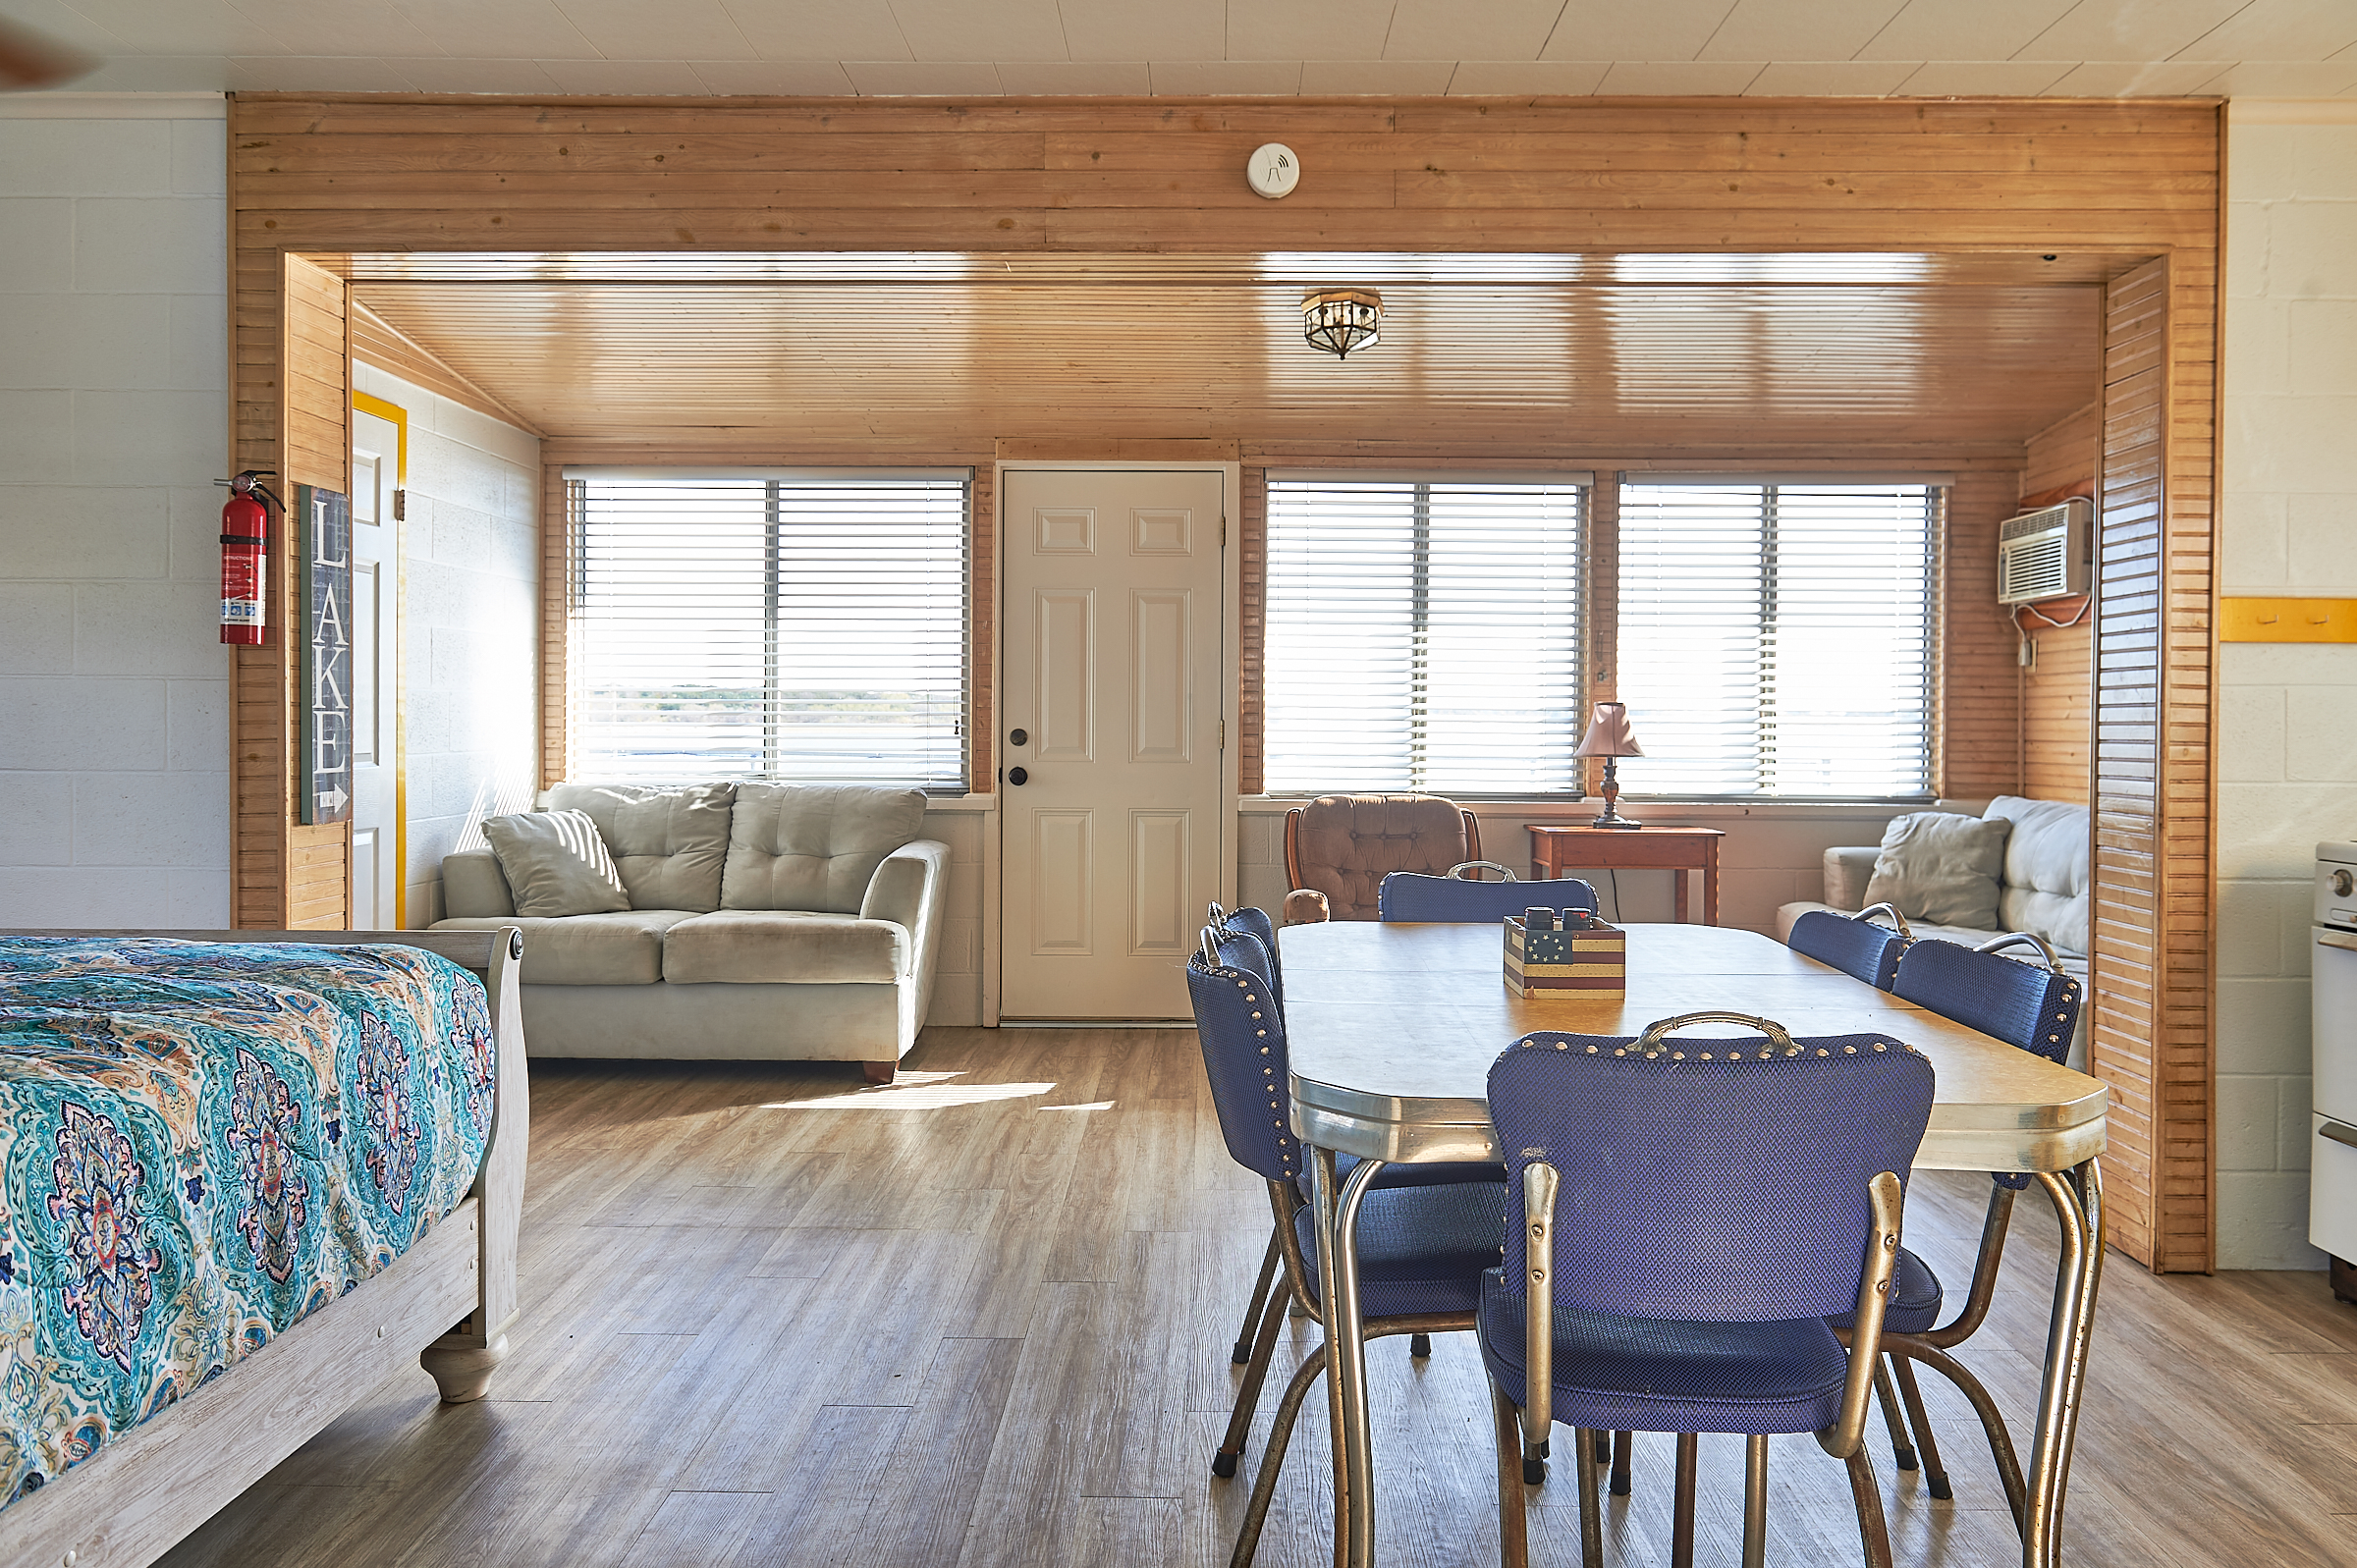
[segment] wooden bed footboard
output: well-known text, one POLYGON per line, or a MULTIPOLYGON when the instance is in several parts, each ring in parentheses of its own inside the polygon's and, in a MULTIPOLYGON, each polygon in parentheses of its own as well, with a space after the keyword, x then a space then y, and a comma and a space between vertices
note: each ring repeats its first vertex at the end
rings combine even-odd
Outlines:
POLYGON ((482 1398, 518 1313, 516 1264, 529 1128, 528 1082, 520 1004, 521 930, 503 926, 492 931, 6 931, 1 936, 145 937, 245 944, 398 944, 435 952, 483 977, 496 1041, 494 1124, 471 1195, 408 1254, 346 1295, 307 1317, 198 1391, 107 1444, 62 1477, 0 1512, 0 1564, 72 1564, 74 1568, 145 1568, 415 1355, 449 1402, 482 1398))

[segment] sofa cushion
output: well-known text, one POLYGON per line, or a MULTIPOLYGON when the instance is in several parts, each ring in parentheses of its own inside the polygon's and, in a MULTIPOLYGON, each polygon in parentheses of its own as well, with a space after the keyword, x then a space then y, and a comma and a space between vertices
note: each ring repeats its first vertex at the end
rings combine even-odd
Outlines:
POLYGON ((805 910, 856 915, 875 869, 888 854, 916 838, 926 809, 921 791, 855 785, 768 784, 748 783, 738 785, 720 903, 725 910, 805 910))
POLYGON ((2073 953, 2086 953, 2089 944, 2089 809, 2077 804, 2001 795, 1988 806, 1987 817, 2007 819, 2012 824, 2005 851, 1998 922, 2004 931, 2029 931, 2073 953))
POLYGON ((1889 823, 1864 897, 1867 904, 1889 901, 1911 921, 1988 929, 1998 920, 1999 883, 2010 822, 2001 818, 1977 818, 1947 813, 1924 812, 1899 815, 1889 823))
POLYGON ((448 919, 435 923, 434 930, 485 930, 513 924, 521 929, 524 941, 520 979, 526 985, 629 986, 653 984, 661 979, 666 932, 695 917, 694 912, 675 910, 629 910, 564 918, 473 917, 448 919))
POLYGON ((482 831, 511 889, 517 914, 535 917, 561 917, 628 910, 633 906, 594 821, 578 810, 554 810, 493 817, 482 824, 482 831))
POLYGON ((682 922, 668 933, 663 951, 663 977, 671 983, 893 983, 908 973, 913 948, 906 929, 897 923, 825 912, 790 910, 725 910, 682 922))
POLYGON ((721 783, 667 789, 633 785, 567 784, 551 787, 545 799, 550 808, 582 811, 595 822, 634 907, 711 912, 721 906, 722 876, 730 841, 731 815, 737 784, 721 783))

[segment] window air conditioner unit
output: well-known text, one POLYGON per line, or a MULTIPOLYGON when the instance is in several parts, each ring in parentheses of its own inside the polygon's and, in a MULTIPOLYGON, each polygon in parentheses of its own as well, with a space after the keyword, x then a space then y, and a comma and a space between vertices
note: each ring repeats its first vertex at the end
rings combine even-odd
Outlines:
POLYGON ((2001 525, 1998 556, 2000 604, 2012 605, 2090 592, 2092 557, 2091 504, 2082 498, 2013 517, 2001 525))

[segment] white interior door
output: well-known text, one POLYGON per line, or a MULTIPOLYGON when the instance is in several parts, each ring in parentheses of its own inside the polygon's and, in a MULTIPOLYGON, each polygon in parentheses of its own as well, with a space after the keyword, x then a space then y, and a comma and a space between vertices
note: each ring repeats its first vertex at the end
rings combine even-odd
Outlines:
POLYGON ((1198 471, 1017 470, 1006 474, 1002 789, 1003 897, 1001 1016, 1013 1018, 1184 1018, 1191 1013, 1182 968, 1209 900, 1218 895, 1227 838, 1222 784, 1221 622, 1224 474, 1198 471))
POLYGON ((378 414, 353 411, 353 698, 354 763, 352 928, 392 930, 399 926, 399 895, 403 871, 399 863, 397 693, 400 555, 394 498, 400 482, 400 426, 378 414))

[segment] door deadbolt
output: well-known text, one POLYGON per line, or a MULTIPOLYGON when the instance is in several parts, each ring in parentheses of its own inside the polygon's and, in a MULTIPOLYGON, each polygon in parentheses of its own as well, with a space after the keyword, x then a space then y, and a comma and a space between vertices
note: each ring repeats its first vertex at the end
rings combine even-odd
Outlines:
POLYGON ((1008 778, 1010 784, 1018 786, 1027 783, 1027 771, 1018 765, 1009 771, 1008 778))
POLYGON ((1019 747, 1026 744, 1028 737, 1026 729, 1017 728, 1011 732, 1010 743, 1014 746, 1019 747))

